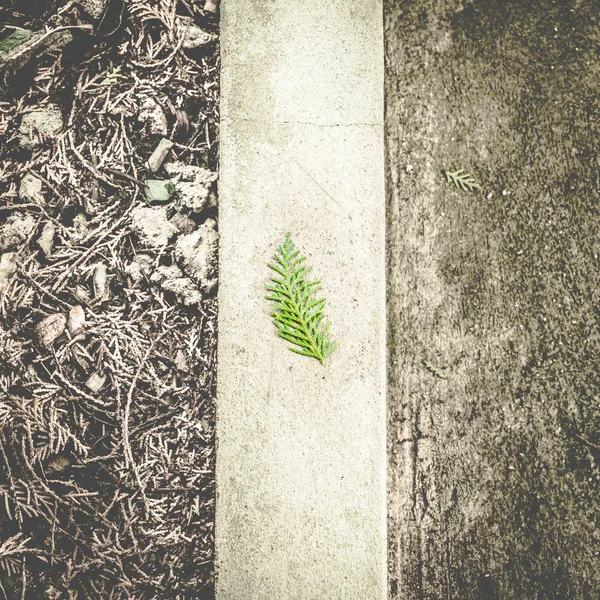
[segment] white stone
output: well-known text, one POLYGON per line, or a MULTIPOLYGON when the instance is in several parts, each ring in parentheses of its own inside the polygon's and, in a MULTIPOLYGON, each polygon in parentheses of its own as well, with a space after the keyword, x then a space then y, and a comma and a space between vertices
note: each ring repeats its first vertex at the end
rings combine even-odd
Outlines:
POLYGON ((154 283, 161 283, 167 279, 179 278, 183 276, 182 272, 176 265, 166 266, 163 265, 158 267, 155 272, 151 275, 150 280, 154 283))
POLYGON ((81 4, 88 14, 95 19, 99 19, 103 12, 105 3, 104 0, 80 0, 81 4))
POLYGON ((138 206, 132 212, 131 217, 132 221, 131 228, 138 236, 143 245, 156 248, 164 246, 178 233, 177 227, 170 223, 163 208, 153 208, 142 206, 138 206))
POLYGON ((206 32, 200 27, 193 23, 193 17, 178 16, 177 19, 183 38, 182 42, 182 46, 184 49, 191 50, 199 49, 209 45, 215 42, 216 36, 210 33, 206 32))
POLYGON ((177 297, 185 306, 189 306, 201 304, 203 300, 203 294, 201 293, 196 285, 190 278, 180 277, 181 278, 168 279, 164 280, 161 284, 162 289, 174 293, 177 297))
POLYGON ((17 215, 13 215, 8 218, 6 223, 0 227, 0 250, 6 250, 14 248, 22 243, 30 236, 34 229, 35 225, 35 220, 30 214, 22 217, 17 215))
POLYGON ((37 244, 40 248, 46 257, 48 257, 51 255, 54 245, 54 238, 56 231, 54 224, 50 221, 45 224, 41 234, 37 241, 37 244))
POLYGON ((80 305, 76 305, 71 308, 69 312, 68 319, 68 328, 71 333, 75 333, 83 327, 85 323, 85 313, 83 307, 80 305))
POLYGON ((32 150, 42 145, 48 140, 55 139, 63 127, 63 121, 62 114, 58 106, 50 104, 46 107, 38 109, 24 115, 19 128, 19 142, 22 147, 27 149, 32 150))
POLYGON ((17 265, 15 259, 16 253, 12 252, 1 254, 0 259, 0 294, 4 294, 8 289, 11 280, 17 270, 17 265))
POLYGON ((19 197, 23 200, 29 201, 36 204, 45 204, 45 199, 42 190, 42 181, 29 171, 21 181, 19 189, 19 197))
POLYGON ((178 162, 171 162, 164 165, 165 170, 174 182, 175 180, 180 205, 194 212, 199 213, 211 204, 211 190, 214 183, 218 178, 218 174, 198 166, 188 165, 178 162))
POLYGON ((142 103, 140 111, 138 115, 138 120, 141 122, 147 123, 150 133, 154 135, 167 136, 168 130, 168 123, 164 111, 152 97, 147 97, 142 103))
POLYGON ((213 219, 209 219, 195 231, 190 234, 178 237, 175 247, 175 257, 186 275, 195 281, 203 292, 208 293, 212 292, 217 284, 218 241, 219 237, 215 229, 216 223, 213 219))

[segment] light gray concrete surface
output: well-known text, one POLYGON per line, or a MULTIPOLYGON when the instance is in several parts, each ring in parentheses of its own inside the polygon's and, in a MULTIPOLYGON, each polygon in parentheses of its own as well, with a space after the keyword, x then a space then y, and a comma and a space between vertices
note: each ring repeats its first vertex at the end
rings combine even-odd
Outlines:
POLYGON ((223 0, 221 24, 222 78, 219 232, 220 236, 218 376, 217 385, 217 456, 216 555, 218 600, 383 600, 386 596, 386 460, 385 219, 383 120, 383 34, 381 1, 329 0, 325 2, 223 0), (290 352, 287 343, 276 335, 264 289, 271 274, 267 264, 288 233, 313 270, 309 276, 321 279, 332 338, 340 344, 322 365, 316 360, 290 352))

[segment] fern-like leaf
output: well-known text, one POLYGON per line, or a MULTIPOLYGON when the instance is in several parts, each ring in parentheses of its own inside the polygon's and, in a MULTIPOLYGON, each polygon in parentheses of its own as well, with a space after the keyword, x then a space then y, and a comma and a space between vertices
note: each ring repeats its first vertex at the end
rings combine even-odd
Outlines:
POLYGON ((278 276, 270 278, 274 285, 265 287, 271 294, 265 297, 274 303, 272 315, 279 336, 295 345, 288 348, 293 352, 318 359, 322 363, 338 344, 330 341, 327 336, 330 324, 324 322, 323 309, 325 305, 325 299, 314 299, 315 292, 322 288, 318 285, 321 281, 306 281, 305 277, 312 268, 302 264, 307 258, 298 256, 300 252, 295 249, 289 232, 283 245, 278 247, 279 254, 274 255, 274 264, 267 264, 278 276))
POLYGON ((470 174, 465 172, 463 168, 459 170, 454 172, 444 171, 448 183, 453 183, 456 187, 466 191, 480 190, 481 187, 470 174))

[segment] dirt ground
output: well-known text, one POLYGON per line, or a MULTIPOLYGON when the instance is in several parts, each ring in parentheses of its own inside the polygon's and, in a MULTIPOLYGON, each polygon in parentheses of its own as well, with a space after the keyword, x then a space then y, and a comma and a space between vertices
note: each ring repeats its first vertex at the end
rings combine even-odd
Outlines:
POLYGON ((599 311, 600 193, 598 141, 600 134, 599 3, 576 0, 499 1, 385 1, 386 109, 388 201, 389 455, 389 590, 391 599, 595 599, 600 597, 600 506, 598 496, 600 450, 599 311), (465 193, 446 182, 442 170, 471 172, 483 189, 465 193))
POLYGON ((80 0, 11 0, 0 8, 0 600, 190 599, 214 598, 214 484, 217 315, 218 201, 217 197, 219 73, 218 16, 197 0, 80 0), (167 150, 159 162, 154 151, 167 143, 167 150), (9 46, 16 33, 21 45, 9 46))

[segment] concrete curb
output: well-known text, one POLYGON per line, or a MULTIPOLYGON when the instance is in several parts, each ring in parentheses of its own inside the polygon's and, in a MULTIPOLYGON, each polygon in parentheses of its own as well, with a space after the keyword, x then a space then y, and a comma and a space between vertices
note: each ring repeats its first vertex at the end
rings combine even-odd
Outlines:
POLYGON ((232 0, 223 3, 221 25, 222 68, 221 139, 219 197, 220 258, 217 423, 216 587, 218 600, 356 599, 383 600, 386 596, 386 417, 385 208, 383 118, 383 31, 381 2, 353 3, 343 0, 309 4, 295 0, 273 0, 267 3, 232 0), (340 343, 325 363, 290 352, 287 343, 276 335, 264 289, 270 275, 267 265, 288 231, 313 270, 310 277, 321 279, 332 338, 340 343))

